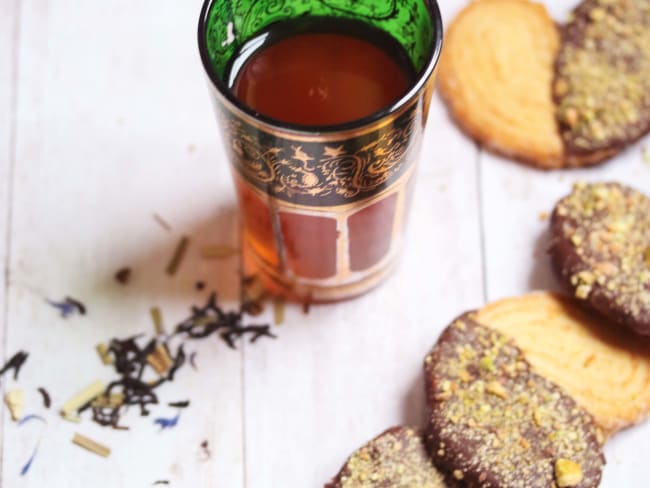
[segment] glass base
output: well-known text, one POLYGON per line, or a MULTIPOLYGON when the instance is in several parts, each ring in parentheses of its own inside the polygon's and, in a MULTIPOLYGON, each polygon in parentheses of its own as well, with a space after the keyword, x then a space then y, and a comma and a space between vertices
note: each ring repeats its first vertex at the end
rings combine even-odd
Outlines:
POLYGON ((257 275, 265 289, 272 295, 281 297, 290 301, 306 304, 329 303, 347 300, 360 296, 381 284, 393 271, 398 260, 395 255, 381 263, 367 272, 359 273, 358 279, 345 283, 329 283, 325 280, 302 280, 283 275, 277 269, 266 264, 245 242, 242 247, 242 264, 246 276, 257 275))

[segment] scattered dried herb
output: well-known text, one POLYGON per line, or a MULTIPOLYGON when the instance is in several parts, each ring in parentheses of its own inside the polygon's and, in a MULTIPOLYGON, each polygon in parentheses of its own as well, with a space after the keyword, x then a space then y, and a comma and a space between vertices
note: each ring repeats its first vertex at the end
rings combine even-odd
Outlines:
POLYGON ((183 236, 180 240, 176 247, 171 259, 166 269, 167 274, 174 276, 180 266, 185 255, 189 244, 189 239, 187 236, 183 236))
POLYGON ((42 396, 43 404, 46 409, 49 409, 51 406, 51 398, 48 392, 45 388, 41 387, 40 386, 37 390, 40 394, 42 396))
POLYGON ((168 406, 175 408, 185 408, 189 407, 190 403, 189 399, 185 401, 174 402, 168 403, 168 406))
MULTIPOLYGON (((123 339, 114 339, 109 342, 108 353, 111 357, 118 378, 108 384, 101 396, 107 399, 116 394, 121 394, 123 400, 118 404, 102 401, 88 401, 77 408, 76 413, 81 413, 89 408, 92 412, 92 418, 98 424, 115 428, 124 428, 119 425, 122 414, 130 406, 138 406, 142 417, 150 414, 149 408, 160 403, 156 390, 162 385, 173 380, 175 374, 187 361, 184 346, 186 341, 200 339, 216 334, 231 348, 235 348, 237 339, 248 336, 250 341, 254 342, 263 337, 275 338, 268 325, 243 325, 243 311, 225 311, 218 305, 216 294, 212 293, 204 307, 191 307, 190 316, 177 325, 171 334, 147 339, 141 336, 136 336, 123 339), (146 380, 152 377, 156 379, 146 380)), ((163 429, 173 427, 166 419, 156 419, 163 429)), ((188 363, 196 370, 195 353, 191 353, 188 363)), ((186 402, 178 402, 169 405, 179 408, 184 408, 186 402)))
POLYGON ((123 285, 127 285, 130 280, 131 276, 131 269, 127 267, 125 267, 120 269, 115 273, 114 277, 117 282, 123 285))
POLYGON ((5 398, 5 402, 9 410, 12 420, 16 421, 20 421, 23 416, 24 400, 24 390, 17 388, 10 391, 6 393, 5 398))
POLYGON ((203 440, 200 445, 205 461, 206 460, 210 459, 211 455, 211 450, 210 452, 208 440, 203 440))
POLYGON ((180 411, 175 417, 169 418, 156 418, 153 423, 160 426, 160 431, 167 429, 174 428, 177 424, 180 418, 180 411))
POLYGON ((33 420, 37 420, 42 422, 47 425, 47 421, 42 417, 38 415, 32 414, 31 414, 24 416, 16 425, 21 426, 33 420))
POLYGON ((172 229, 172 228, 170 224, 165 221, 161 216, 156 213, 153 214, 153 219, 165 230, 171 233, 172 229))
POLYGON ((80 301, 71 297, 65 297, 63 301, 59 302, 48 300, 47 301, 50 305, 58 309, 61 313, 61 318, 66 318, 78 312, 81 315, 85 315, 87 311, 86 306, 80 301))
POLYGON ((216 293, 212 293, 209 298, 207 303, 203 308, 195 307, 192 308, 192 316, 179 324, 176 328, 175 334, 184 334, 191 338, 203 338, 211 335, 219 331, 219 335, 229 347, 235 349, 235 340, 246 335, 252 336, 249 341, 253 343, 261 337, 277 338, 270 331, 270 325, 256 325, 242 326, 243 312, 224 312, 217 304, 217 300, 216 293))
POLYGON ((154 368, 159 375, 163 375, 173 366, 173 362, 169 354, 165 345, 161 343, 157 343, 152 351, 148 354, 147 358, 147 362, 154 368))
POLYGON ((22 418, 18 423, 19 427, 31 421, 36 420, 41 421, 44 425, 43 430, 30 457, 26 463, 22 466, 20 473, 21 476, 25 476, 28 472, 31 467, 36 456, 41 442, 47 421, 43 417, 36 415, 31 414, 22 418))
POLYGON ((153 485, 170 485, 170 481, 168 480, 158 480, 154 482, 153 485))
POLYGON ((155 331, 157 335, 165 334, 163 323, 161 310, 157 307, 152 307, 150 310, 150 314, 153 322, 155 331))
POLYGON ((205 282, 201 281, 197 281, 195 284, 195 289, 198 291, 202 291, 205 287, 205 282))
POLYGON ((30 457, 23 467, 21 469, 20 474, 21 476, 25 476, 29 471, 37 454, 38 450, 38 444, 33 451, 30 457))
POLYGON ((13 370, 13 376, 14 380, 18 380, 18 376, 20 371, 22 367, 25 363, 29 355, 26 351, 18 351, 7 361, 0 371, 0 378, 9 370, 13 370))
POLYGON ((112 364, 113 360, 108 351, 108 348, 105 343, 98 343, 96 346, 96 350, 103 364, 108 365, 112 364))
POLYGON ((104 457, 108 457, 110 455, 111 449, 91 439, 81 435, 75 432, 72 442, 77 445, 83 448, 100 456, 104 457))
POLYGON ((71 398, 63 405, 61 413, 65 416, 70 416, 78 413, 81 408, 86 405, 100 395, 105 390, 105 386, 104 382, 100 380, 97 380, 90 384, 80 391, 73 397, 71 398))

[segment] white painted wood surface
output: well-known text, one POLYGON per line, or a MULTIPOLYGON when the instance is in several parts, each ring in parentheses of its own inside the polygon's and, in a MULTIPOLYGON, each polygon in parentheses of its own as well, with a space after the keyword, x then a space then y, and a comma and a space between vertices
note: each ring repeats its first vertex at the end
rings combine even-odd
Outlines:
MULTIPOLYGON (((231 351, 215 339, 196 343, 198 372, 187 368, 161 392, 165 400, 193 399, 175 430, 158 432, 151 420, 129 414, 130 432, 104 430, 86 421, 79 425, 62 422, 53 411, 44 411, 35 388, 45 386, 52 392, 55 407, 95 377, 111 377, 92 350, 98 341, 151 330, 148 307, 160 305, 168 328, 183 318, 189 305, 202 303, 206 294, 194 291, 194 281, 203 279, 233 306, 237 296, 237 259, 206 262, 197 255, 200 244, 237 243, 235 200, 196 49, 195 28, 200 2, 140 1, 4 0, 0 7, 0 263, 10 259, 6 308, 3 279, 0 286, 2 360, 20 348, 31 354, 18 383, 27 393, 27 411, 45 415, 49 422, 36 461, 25 478, 18 474, 41 432, 38 424, 17 428, 2 407, 0 484, 4 487, 145 487, 162 478, 179 487, 318 487, 334 474, 351 451, 393 423, 421 423, 423 411, 421 360, 442 329, 455 315, 493 299, 537 289, 557 287, 544 254, 546 223, 537 219, 578 179, 617 179, 650 192, 650 167, 642 161, 639 144, 600 169, 544 173, 481 152, 453 126, 437 98, 432 105, 403 261, 396 274, 383 286, 360 299, 337 305, 313 307, 307 316, 297 307, 288 307, 285 324, 275 330, 280 338, 231 351), (44 301, 67 295, 81 298, 89 307, 88 316, 62 320, 44 301), (114 448, 110 459, 100 459, 69 443, 75 430, 98 439, 114 448), (191 248, 177 276, 170 278, 162 271, 181 235, 191 236, 191 248), (111 277, 120 266, 132 266, 134 280, 126 287, 119 287, 111 277), (153 221, 153 212, 163 216, 173 227, 168 232, 153 221), (205 461, 199 449, 206 438, 213 456, 205 461), (10 252, 4 249, 9 222, 10 252)), ((617 436, 606 448, 605 487, 645 487, 650 474, 644 455, 650 447, 650 426, 646 424, 617 436)), ((465 2, 444 0, 441 6, 447 22, 465 2)), ((564 1, 546 1, 557 20, 568 12, 564 1)), ((0 385, 3 392, 15 385, 9 377, 0 385)), ((165 416, 175 413, 162 405, 155 413, 165 416)))

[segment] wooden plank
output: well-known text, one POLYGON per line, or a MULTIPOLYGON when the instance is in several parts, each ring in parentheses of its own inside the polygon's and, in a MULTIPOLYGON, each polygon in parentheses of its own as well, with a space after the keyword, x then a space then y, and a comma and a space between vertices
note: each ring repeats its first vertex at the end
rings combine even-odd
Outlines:
POLYGON ((207 290, 198 294, 193 285, 201 278, 230 305, 238 295, 237 260, 206 262, 199 257, 200 244, 237 242, 234 197, 218 139, 203 72, 196 54, 195 33, 199 4, 168 0, 92 2, 22 0, 16 180, 13 225, 8 350, 27 349, 31 354, 19 381, 27 394, 26 412, 45 414, 49 424, 30 474, 19 481, 19 473, 39 435, 38 426, 6 425, 2 437, 12 449, 6 449, 3 467, 5 486, 47 486, 52 481, 70 487, 95 486, 151 486, 156 479, 169 479, 173 486, 242 486, 241 352, 229 350, 216 338, 190 345, 188 352, 196 350, 199 373, 186 366, 175 381, 161 390, 161 402, 189 399, 193 402, 174 430, 159 432, 152 419, 173 416, 176 410, 161 404, 148 418, 139 418, 134 408, 124 421, 133 428, 128 433, 99 428, 86 420, 79 426, 61 421, 54 411, 44 411, 35 388, 44 385, 51 393, 55 410, 81 387, 98 377, 110 379, 110 371, 99 362, 93 346, 100 341, 152 330, 149 307, 160 306, 167 328, 187 316, 189 306, 205 301, 207 290), (62 320, 45 299, 62 299, 66 294, 81 299, 88 307, 88 316, 62 320), (113 448, 109 459, 99 458, 71 444, 72 435, 77 431, 113 448), (187 257, 173 278, 163 272, 181 235, 191 236, 187 257), (113 281, 114 272, 123 265, 133 268, 132 281, 125 287, 113 281), (168 232, 153 220, 153 212, 165 217, 173 229, 168 232), (207 439, 212 457, 206 462, 199 444, 207 439))
POLYGON ((336 473, 347 456, 358 446, 394 424, 422 424, 424 403, 421 365, 425 354, 435 341, 440 331, 461 311, 479 305, 482 300, 482 290, 475 162, 477 153, 449 123, 445 112, 438 100, 434 100, 423 150, 403 261, 396 274, 385 284, 363 297, 342 304, 313 307, 308 316, 297 307, 288 307, 286 323, 278 330, 278 341, 247 347, 245 364, 246 466, 248 486, 321 486, 336 473))
MULTIPOLYGON (((7 264, 7 249, 8 239, 7 228, 12 204, 10 187, 12 174, 11 169, 14 153, 14 124, 15 62, 15 52, 18 33, 16 29, 17 23, 16 13, 18 2, 8 1, 0 3, 0 210, 0 363, 4 363, 7 352, 5 348, 7 317, 6 285, 9 278, 7 264)), ((3 478, 1 466, 4 455, 4 436, 0 436, 0 485, 2 485, 3 478)), ((2 414, 0 418, 0 432, 2 432, 5 420, 8 416, 2 414)), ((0 395, 5 396, 6 386, 0 385, 0 395)))

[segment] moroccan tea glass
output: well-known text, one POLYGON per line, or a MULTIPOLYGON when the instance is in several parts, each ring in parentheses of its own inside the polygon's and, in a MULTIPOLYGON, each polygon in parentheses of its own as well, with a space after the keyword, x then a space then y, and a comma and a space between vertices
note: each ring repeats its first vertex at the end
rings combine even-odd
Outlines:
POLYGON ((393 267, 400 253, 407 212, 415 181, 415 169, 434 85, 434 72, 442 46, 442 23, 437 3, 432 0, 211 0, 205 0, 200 16, 198 38, 201 59, 210 81, 210 89, 237 192, 242 226, 242 249, 245 269, 257 273, 271 292, 296 300, 315 302, 336 301, 362 294, 382 281, 393 267), (235 97, 231 89, 230 69, 243 45, 276 23, 309 17, 361 21, 388 34, 401 45, 415 69, 416 76, 405 94, 390 106, 356 121, 331 126, 305 126, 282 122, 259 114, 235 97))

